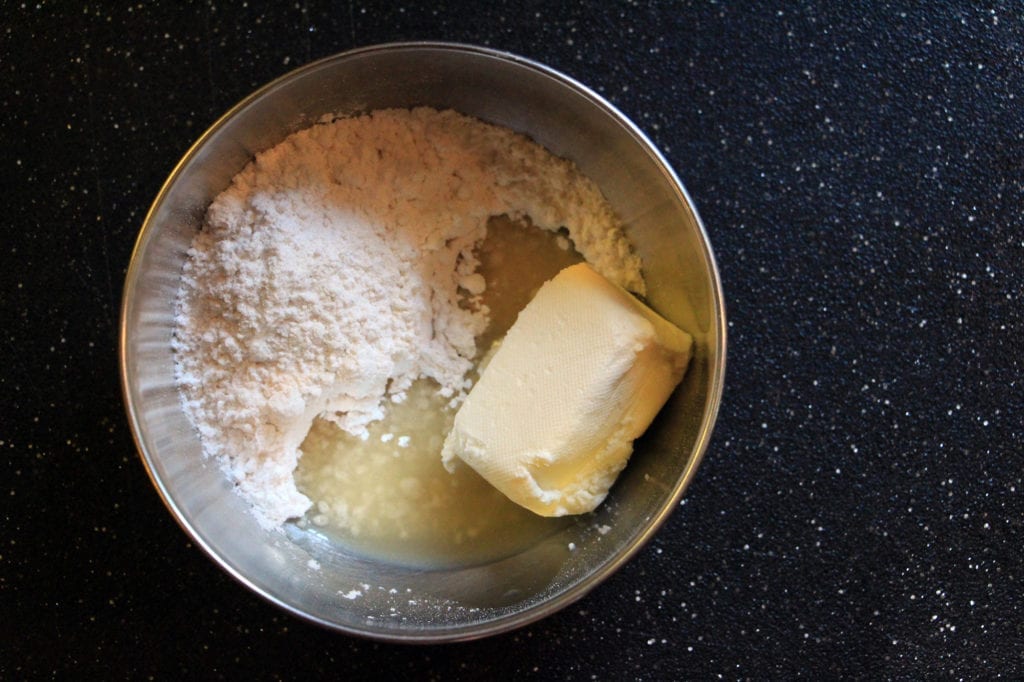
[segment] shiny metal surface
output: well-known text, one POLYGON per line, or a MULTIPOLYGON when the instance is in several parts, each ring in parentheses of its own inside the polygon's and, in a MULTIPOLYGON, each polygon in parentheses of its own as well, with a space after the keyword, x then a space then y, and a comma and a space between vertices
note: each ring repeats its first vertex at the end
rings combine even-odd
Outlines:
POLYGON ((245 99, 214 124, 183 157, 156 198, 140 232, 125 283, 120 334, 121 377, 127 411, 140 454, 156 489, 177 521, 205 552, 240 582, 291 613, 344 632, 394 641, 431 642, 477 638, 518 627, 567 606, 610 575, 647 541, 677 504, 706 448, 720 402, 725 364, 725 314, 720 282, 703 226, 678 178, 641 132, 611 105, 579 83, 531 61, 486 49, 451 44, 409 43, 366 48, 321 60, 276 80, 245 99), (181 409, 174 381, 170 346, 176 293, 185 252, 209 203, 255 154, 325 115, 348 115, 381 108, 421 105, 448 108, 523 132, 555 152, 576 162, 601 188, 625 222, 627 232, 644 261, 651 306, 694 335, 699 347, 684 382, 642 440, 605 504, 521 554, 483 566, 427 571, 369 561, 294 528, 285 534, 261 530, 215 465, 202 459, 198 437, 181 409))

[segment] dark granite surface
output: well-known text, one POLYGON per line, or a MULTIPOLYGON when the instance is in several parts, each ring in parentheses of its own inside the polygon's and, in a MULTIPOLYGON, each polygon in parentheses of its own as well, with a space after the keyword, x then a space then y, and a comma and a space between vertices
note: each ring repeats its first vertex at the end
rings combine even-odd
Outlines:
POLYGON ((0 510, 0 678, 368 678, 378 673, 423 678, 626 679, 835 677, 964 678, 1024 676, 1024 568, 1022 564, 1024 407, 1024 6, 1017 2, 928 3, 924 9, 884 3, 703 3, 288 3, 266 13, 255 3, 134 5, 10 2, 0 26, 0 186, 3 192, 0 336, 7 357, 0 375, 0 510), (403 39, 445 39, 493 46, 540 60, 593 86, 645 129, 671 160, 699 206, 718 256, 730 309, 730 366, 722 411, 709 452, 681 507, 638 557, 587 597, 555 616, 511 634, 459 646, 403 647, 351 639, 296 621, 237 585, 190 543, 158 500, 136 455, 121 404, 115 350, 121 287, 135 234, 163 179, 201 131, 251 89, 305 62, 355 46, 403 39))

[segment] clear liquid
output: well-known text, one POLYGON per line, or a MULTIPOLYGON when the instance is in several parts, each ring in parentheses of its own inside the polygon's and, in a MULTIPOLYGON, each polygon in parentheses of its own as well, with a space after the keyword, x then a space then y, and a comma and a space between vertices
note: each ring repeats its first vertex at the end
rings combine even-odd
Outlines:
MULTIPOLYGON (((298 525, 320 532, 343 546, 364 555, 408 565, 432 567, 480 564, 512 555, 562 527, 569 521, 540 517, 510 501, 467 466, 461 465, 451 474, 441 465, 441 448, 455 416, 431 380, 414 382, 404 402, 390 405, 386 417, 370 426, 366 441, 349 435, 330 422, 318 420, 302 445, 303 454, 295 473, 297 487, 315 503, 298 525)), ((502 337, 540 286, 563 268, 583 260, 565 237, 502 216, 491 219, 487 236, 477 251, 487 286, 481 300, 490 310, 491 325, 478 339, 478 357, 502 337)))

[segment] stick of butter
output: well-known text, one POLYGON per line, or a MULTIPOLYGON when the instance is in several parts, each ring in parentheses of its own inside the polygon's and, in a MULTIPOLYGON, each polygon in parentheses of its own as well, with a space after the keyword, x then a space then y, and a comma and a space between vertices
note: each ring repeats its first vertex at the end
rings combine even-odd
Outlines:
POLYGON ((633 440, 644 432, 682 378, 691 355, 692 338, 584 263, 566 268, 540 288, 533 300, 523 309, 457 413, 442 450, 442 461, 450 471, 460 458, 513 501, 545 517, 589 512, 601 503, 632 452, 633 440))

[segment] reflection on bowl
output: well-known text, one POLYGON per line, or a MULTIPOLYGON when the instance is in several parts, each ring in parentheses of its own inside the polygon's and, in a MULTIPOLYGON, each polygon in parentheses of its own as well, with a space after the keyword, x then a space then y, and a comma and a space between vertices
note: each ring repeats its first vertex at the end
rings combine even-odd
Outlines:
POLYGON ((143 225, 127 275, 122 311, 120 356, 123 388, 130 422, 145 466, 168 508, 193 540, 238 581, 291 613, 344 632, 394 641, 435 642, 475 638, 512 629, 561 609, 607 578, 645 543, 677 504, 706 447, 718 409, 725 366, 725 317, 720 283, 706 235, 687 194, 665 161, 636 127, 594 92, 549 68, 512 55, 470 46, 411 42, 359 49, 307 65, 258 90, 215 123, 184 156, 158 195, 143 225), (216 464, 203 458, 199 438, 183 411, 175 385, 171 343, 175 301, 186 252, 210 202, 255 155, 326 115, 353 115, 376 109, 422 105, 458 111, 526 134, 556 154, 571 159, 597 184, 623 220, 626 233, 643 261, 650 306, 694 336, 697 350, 684 381, 644 436, 606 502, 593 513, 577 517, 516 554, 480 565, 425 569, 363 558, 313 533, 291 525, 284 533, 262 530, 216 464))

